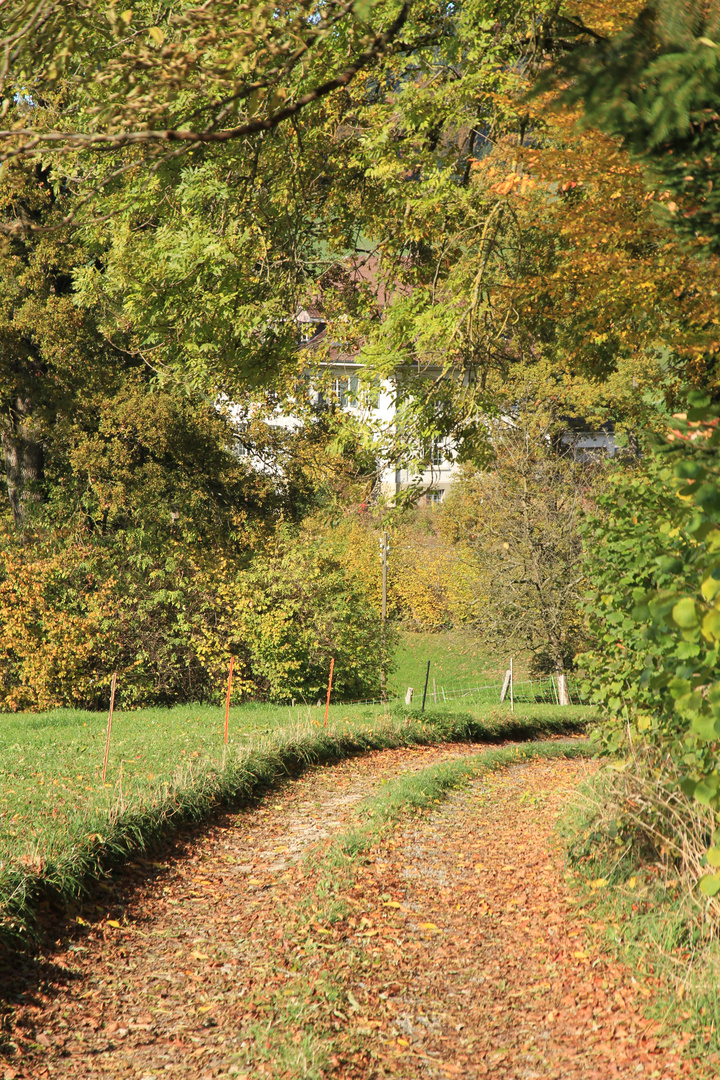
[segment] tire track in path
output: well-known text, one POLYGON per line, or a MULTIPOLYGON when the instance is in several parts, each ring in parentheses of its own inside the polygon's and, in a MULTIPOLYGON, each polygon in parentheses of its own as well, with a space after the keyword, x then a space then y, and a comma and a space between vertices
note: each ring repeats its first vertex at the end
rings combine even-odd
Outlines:
POLYGON ((591 924, 579 909, 566 874, 554 827, 559 816, 592 762, 538 759, 485 775, 449 795, 438 809, 410 821, 373 852, 353 888, 359 912, 379 931, 342 973, 348 1002, 355 1001, 335 1051, 339 1077, 366 1080, 379 1077, 520 1080, 603 1080, 640 1077, 658 1080, 701 1075, 700 1062, 688 1060, 683 1051, 688 1037, 648 1019, 647 1008, 659 989, 652 975, 634 973, 602 949, 602 924, 591 924))

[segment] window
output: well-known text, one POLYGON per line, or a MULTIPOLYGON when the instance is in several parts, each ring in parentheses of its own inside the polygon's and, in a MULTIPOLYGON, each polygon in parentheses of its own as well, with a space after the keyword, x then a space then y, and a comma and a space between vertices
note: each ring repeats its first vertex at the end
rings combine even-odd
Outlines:
POLYGON ((348 403, 349 380, 345 378, 337 378, 332 381, 332 392, 340 407, 345 407, 348 403))
POLYGON ((423 449, 425 456, 429 459, 429 463, 432 468, 437 468, 441 467, 444 461, 444 451, 442 445, 435 441, 424 444, 423 449))
POLYGON ((429 503, 435 504, 439 504, 443 501, 444 493, 444 489, 440 489, 436 490, 432 490, 427 493, 427 498, 429 503))

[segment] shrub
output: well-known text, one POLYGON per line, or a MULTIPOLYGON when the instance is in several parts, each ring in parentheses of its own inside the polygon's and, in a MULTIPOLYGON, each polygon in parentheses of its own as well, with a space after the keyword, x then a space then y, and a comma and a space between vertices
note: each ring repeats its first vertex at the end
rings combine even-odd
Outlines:
POLYGON ((0 537, 0 618, 5 629, 0 647, 0 709, 48 709, 62 704, 95 709, 107 703, 110 672, 118 671, 119 703, 126 707, 220 698, 231 650, 238 655, 234 699, 253 697, 284 700, 294 697, 313 699, 326 687, 331 655, 336 657, 335 691, 340 697, 369 697, 379 693, 380 619, 364 585, 318 542, 295 539, 274 557, 258 556, 250 562, 222 554, 200 556, 177 540, 155 554, 143 550, 142 533, 126 532, 107 540, 56 534, 20 548, 11 533, 0 537))
MULTIPOLYGON (((596 649, 581 658, 590 670, 594 700, 604 705, 606 716, 598 734, 607 752, 625 754, 655 786, 668 794, 655 801, 655 815, 664 802, 683 807, 678 793, 708 809, 704 853, 698 860, 705 871, 699 884, 706 897, 720 893, 720 832, 717 828, 717 813, 720 808, 720 680, 717 673, 720 641, 720 411, 701 393, 690 394, 691 409, 675 417, 672 428, 644 469, 616 479, 602 502, 603 513, 589 524, 587 570, 595 588, 588 602, 589 622, 596 635, 596 649)), ((645 828, 651 844, 661 832, 649 813, 634 816, 633 828, 645 828)), ((672 828, 676 835, 682 814, 675 813, 672 828)), ((688 813, 686 835, 691 833, 688 813)), ((686 838, 677 837, 681 848, 686 838)))

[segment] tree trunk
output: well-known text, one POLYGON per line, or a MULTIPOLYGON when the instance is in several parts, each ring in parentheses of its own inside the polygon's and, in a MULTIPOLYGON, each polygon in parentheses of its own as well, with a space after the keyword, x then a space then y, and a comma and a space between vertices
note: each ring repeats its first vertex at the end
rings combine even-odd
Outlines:
POLYGON ((570 701, 567 683, 567 676, 564 667, 563 658, 558 646, 555 659, 555 668, 558 702, 562 706, 569 705, 570 701))
POLYGON ((42 496, 39 487, 44 477, 44 458, 43 445, 32 418, 32 403, 28 399, 18 396, 15 400, 12 412, 12 430, 3 432, 2 439, 6 470, 8 495, 15 524, 18 528, 23 526, 28 503, 40 501, 42 496))

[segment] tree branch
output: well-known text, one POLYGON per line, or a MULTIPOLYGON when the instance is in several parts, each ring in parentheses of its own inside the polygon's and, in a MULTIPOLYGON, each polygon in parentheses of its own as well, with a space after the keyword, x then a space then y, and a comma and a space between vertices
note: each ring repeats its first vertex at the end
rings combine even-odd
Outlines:
POLYGON ((58 144, 64 148, 83 149, 117 149, 124 146, 148 143, 189 142, 197 144, 225 143, 246 136, 272 130, 285 120, 295 116, 310 104, 323 98, 335 90, 348 85, 356 74, 387 48, 406 22, 412 0, 406 0, 399 14, 387 30, 376 36, 370 47, 360 54, 354 62, 337 75, 302 96, 292 103, 266 117, 249 121, 234 128, 215 131, 209 129, 198 131, 183 129, 149 130, 121 132, 116 134, 55 131, 41 132, 35 129, 8 130, 0 131, 0 141, 26 137, 29 141, 18 147, 0 154, 0 163, 18 157, 34 155, 42 148, 58 144))

